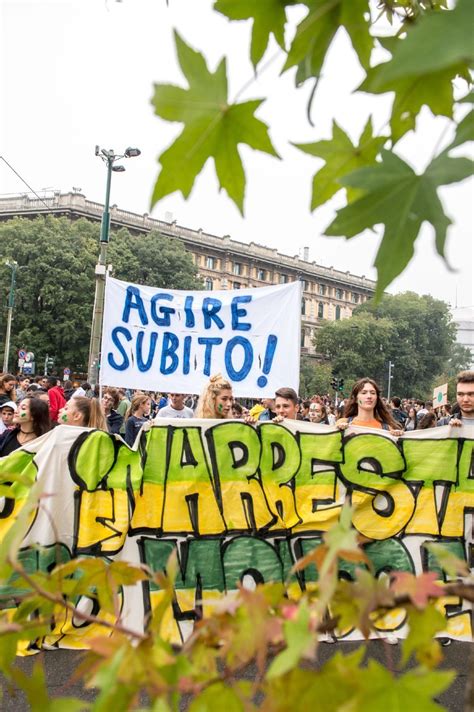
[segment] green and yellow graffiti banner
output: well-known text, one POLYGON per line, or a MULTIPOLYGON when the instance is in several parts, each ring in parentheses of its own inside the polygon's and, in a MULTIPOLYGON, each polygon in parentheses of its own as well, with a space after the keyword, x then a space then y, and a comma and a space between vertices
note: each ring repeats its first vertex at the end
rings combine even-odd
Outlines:
MULTIPOLYGON (((31 484, 38 479, 44 494, 33 514, 19 556, 26 571, 48 570, 75 557, 102 557, 107 561, 143 562, 153 571, 163 570, 172 550, 177 550, 180 569, 176 584, 176 601, 166 623, 170 641, 180 642, 190 634, 194 620, 223 595, 236 589, 239 583, 286 581, 296 560, 319 544, 323 534, 338 520, 344 502, 349 499, 353 508, 353 526, 366 539, 365 552, 379 576, 395 571, 436 571, 444 577, 425 544, 439 541, 473 568, 474 456, 474 429, 444 427, 410 433, 396 440, 386 432, 351 427, 345 431, 298 421, 267 422, 255 427, 239 421, 185 420, 161 420, 146 426, 132 449, 118 437, 92 430, 63 425, 0 461, 1 480, 12 477, 11 496, 0 501, 0 539, 9 530, 26 500, 31 484)), ((162 590, 148 581, 124 588, 121 594, 122 622, 140 632, 162 598, 162 590)), ((472 640, 472 606, 463 600, 448 596, 437 601, 446 618, 446 635, 461 640, 472 640)), ((85 648, 98 626, 66 617, 43 644, 56 647, 85 648)), ((405 610, 397 609, 379 621, 380 630, 406 635, 405 610)), ((312 566, 292 578, 292 585, 302 590, 317 582, 317 570, 312 566)), ((354 564, 341 562, 341 575, 352 577, 354 564)), ((11 582, 7 582, 0 593, 15 595, 11 582)), ((343 638, 358 639, 358 631, 348 631, 343 638)))

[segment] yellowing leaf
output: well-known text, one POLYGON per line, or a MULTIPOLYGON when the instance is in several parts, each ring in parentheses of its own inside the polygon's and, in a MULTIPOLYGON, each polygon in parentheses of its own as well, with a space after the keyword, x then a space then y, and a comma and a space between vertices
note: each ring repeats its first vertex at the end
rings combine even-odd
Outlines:
POLYGON ((433 606, 429 606, 421 611, 414 609, 409 610, 409 634, 402 644, 402 663, 405 665, 413 654, 419 663, 431 668, 436 666, 442 661, 442 655, 440 645, 434 638, 435 634, 444 630, 446 626, 446 618, 433 606))
POLYGON ((232 104, 228 102, 226 63, 223 59, 214 73, 210 72, 202 55, 192 49, 175 32, 175 37, 179 63, 189 85, 188 89, 167 85, 155 85, 155 92, 152 101, 157 115, 168 121, 177 121, 185 124, 181 134, 160 156, 161 170, 156 181, 152 197, 152 206, 165 196, 179 189, 186 199, 191 191, 196 178, 209 158, 213 158, 219 183, 243 214, 245 175, 237 145, 244 143, 255 149, 278 157, 268 135, 268 127, 253 115, 263 101, 256 100, 232 104))

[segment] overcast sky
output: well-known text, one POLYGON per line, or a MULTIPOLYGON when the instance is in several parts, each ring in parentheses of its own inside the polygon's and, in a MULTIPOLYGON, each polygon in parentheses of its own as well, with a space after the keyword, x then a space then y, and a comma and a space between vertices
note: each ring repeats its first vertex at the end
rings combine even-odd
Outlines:
MULTIPOLYGON (((370 112, 376 129, 383 127, 387 117, 387 100, 350 94, 363 77, 356 58, 342 31, 327 63, 313 107, 314 129, 308 124, 305 110, 309 88, 295 92, 293 71, 277 80, 284 59, 272 42, 263 63, 273 60, 260 77, 252 82, 253 70, 247 58, 251 23, 231 23, 211 10, 211 0, 170 0, 168 9, 165 0, 48 0, 4 0, 1 6, 1 153, 35 190, 80 188, 88 199, 103 202, 105 189, 105 166, 94 155, 95 144, 120 152, 128 146, 140 147, 142 156, 126 161, 127 172, 113 176, 111 203, 138 213, 150 212, 150 197, 158 170, 157 157, 180 131, 180 125, 164 122, 154 116, 150 102, 154 82, 185 84, 176 61, 172 33, 173 26, 195 48, 203 51, 212 70, 223 55, 227 55, 231 99, 248 83, 239 100, 269 96, 257 115, 271 125, 271 138, 283 161, 241 147, 248 178, 244 219, 224 192, 219 194, 213 165, 209 161, 187 202, 177 193, 158 203, 151 215, 165 220, 170 212, 180 225, 243 241, 260 243, 292 255, 309 245, 311 261, 375 279, 373 263, 380 237, 373 232, 350 240, 321 237, 338 207, 343 204, 341 195, 311 215, 309 210, 312 175, 323 162, 305 155, 289 145, 289 141, 306 142, 329 138, 333 118, 356 140, 370 112)), ((453 273, 435 253, 432 229, 425 225, 412 264, 390 288, 392 292, 411 290, 436 296, 459 306, 473 305, 473 185, 469 181, 442 189, 442 199, 453 224, 448 233, 447 254, 453 273)), ((445 120, 423 111, 416 138, 412 133, 402 140, 396 150, 421 171, 432 156, 439 139, 450 141, 445 120)), ((0 190, 2 194, 24 192, 26 187, 0 160, 0 190)))

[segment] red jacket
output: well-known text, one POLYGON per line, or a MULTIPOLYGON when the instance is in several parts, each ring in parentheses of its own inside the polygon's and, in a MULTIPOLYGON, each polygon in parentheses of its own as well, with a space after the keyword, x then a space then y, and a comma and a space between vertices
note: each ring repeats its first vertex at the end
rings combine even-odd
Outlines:
POLYGON ((58 422, 58 417, 59 411, 63 408, 66 402, 64 396, 62 387, 58 386, 54 386, 48 390, 49 403, 49 407, 50 417, 51 421, 58 422))

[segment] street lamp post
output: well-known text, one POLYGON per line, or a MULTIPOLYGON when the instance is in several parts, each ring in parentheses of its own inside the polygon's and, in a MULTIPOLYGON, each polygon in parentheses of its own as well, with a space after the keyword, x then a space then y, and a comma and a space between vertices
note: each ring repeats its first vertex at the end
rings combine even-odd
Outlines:
POLYGON ((391 383, 393 376, 392 371, 394 368, 394 362, 393 364, 391 360, 389 360, 388 369, 388 378, 387 397, 387 401, 390 402, 391 390, 391 383))
POLYGON ((3 372, 8 374, 8 366, 10 343, 11 328, 14 302, 14 296, 16 281, 16 275, 18 263, 15 261, 5 263, 12 271, 11 281, 8 304, 7 325, 5 340, 5 345, 3 365, 3 372))
POLYGON ((113 149, 106 150, 96 146, 95 155, 100 157, 107 167, 106 193, 100 233, 100 247, 99 260, 95 269, 96 281, 94 305, 91 332, 88 367, 88 379, 90 383, 97 383, 98 379, 101 340, 102 332, 105 289, 105 281, 107 269, 107 250, 109 241, 110 219, 110 197, 112 172, 125 172, 125 166, 115 164, 117 160, 139 156, 141 152, 138 148, 129 147, 121 154, 115 154, 113 149))

